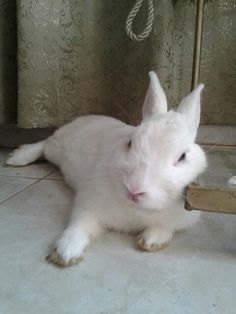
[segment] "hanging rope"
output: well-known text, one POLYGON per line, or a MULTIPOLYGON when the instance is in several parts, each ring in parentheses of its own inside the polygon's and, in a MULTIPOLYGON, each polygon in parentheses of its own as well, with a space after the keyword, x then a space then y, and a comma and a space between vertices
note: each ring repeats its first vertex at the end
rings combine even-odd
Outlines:
POLYGON ((126 31, 129 38, 134 41, 142 41, 149 36, 150 32, 151 32, 154 20, 154 9, 153 0, 147 0, 148 2, 148 16, 145 29, 143 31, 141 34, 137 35, 132 31, 132 28, 133 22, 136 16, 139 11, 141 6, 142 6, 143 0, 137 0, 135 4, 131 10, 127 18, 126 23, 126 31))

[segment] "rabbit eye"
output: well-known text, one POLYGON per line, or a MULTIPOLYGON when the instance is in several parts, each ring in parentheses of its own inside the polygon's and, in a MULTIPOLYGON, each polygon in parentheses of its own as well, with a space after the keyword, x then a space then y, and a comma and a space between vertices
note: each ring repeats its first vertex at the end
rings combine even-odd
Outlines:
POLYGON ((128 143, 128 148, 131 148, 132 142, 130 139, 128 143))
POLYGON ((186 153, 184 153, 179 157, 178 162, 184 161, 186 158, 186 153))

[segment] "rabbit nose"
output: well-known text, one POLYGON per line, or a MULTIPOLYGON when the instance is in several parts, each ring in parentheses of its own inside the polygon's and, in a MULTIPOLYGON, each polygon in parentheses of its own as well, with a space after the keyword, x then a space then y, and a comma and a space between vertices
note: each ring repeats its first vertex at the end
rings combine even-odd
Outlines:
POLYGON ((146 192, 133 193, 129 191, 128 194, 129 201, 130 200, 136 202, 138 202, 141 196, 142 197, 145 193, 146 192))

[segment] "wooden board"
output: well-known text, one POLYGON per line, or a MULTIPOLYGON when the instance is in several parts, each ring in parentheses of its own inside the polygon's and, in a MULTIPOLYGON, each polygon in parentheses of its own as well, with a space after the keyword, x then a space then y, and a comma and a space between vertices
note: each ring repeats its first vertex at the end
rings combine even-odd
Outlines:
POLYGON ((231 185, 227 182, 232 176, 236 176, 236 146, 212 145, 205 145, 203 148, 207 154, 208 162, 208 170, 198 178, 195 183, 187 187, 185 197, 186 195, 186 202, 185 206, 187 210, 197 209, 205 211, 228 213, 236 213, 236 185, 231 185))

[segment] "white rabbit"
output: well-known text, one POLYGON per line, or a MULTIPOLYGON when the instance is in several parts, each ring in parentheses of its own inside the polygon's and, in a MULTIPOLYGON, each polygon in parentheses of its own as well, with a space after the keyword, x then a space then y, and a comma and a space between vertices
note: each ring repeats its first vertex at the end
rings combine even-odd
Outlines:
POLYGON ((150 71, 150 85, 144 103, 142 112, 143 118, 142 123, 138 126, 131 126, 113 118, 102 116, 93 116, 81 117, 57 130, 54 134, 44 141, 33 144, 25 145, 14 151, 12 156, 7 161, 8 165, 20 166, 29 164, 43 155, 50 161, 60 167, 66 181, 76 192, 69 224, 56 244, 56 249, 47 257, 48 261, 61 266, 69 266, 80 261, 85 248, 89 243, 90 239, 99 235, 105 230, 112 229, 128 232, 140 232, 137 239, 138 247, 149 252, 160 249, 167 245, 176 231, 192 226, 199 219, 199 211, 188 212, 184 208, 183 193, 186 186, 198 176, 206 167, 206 160, 205 155, 201 148, 195 143, 195 139, 200 119, 200 95, 203 88, 202 84, 184 98, 176 111, 167 111, 167 102, 165 94, 155 73, 150 71))

